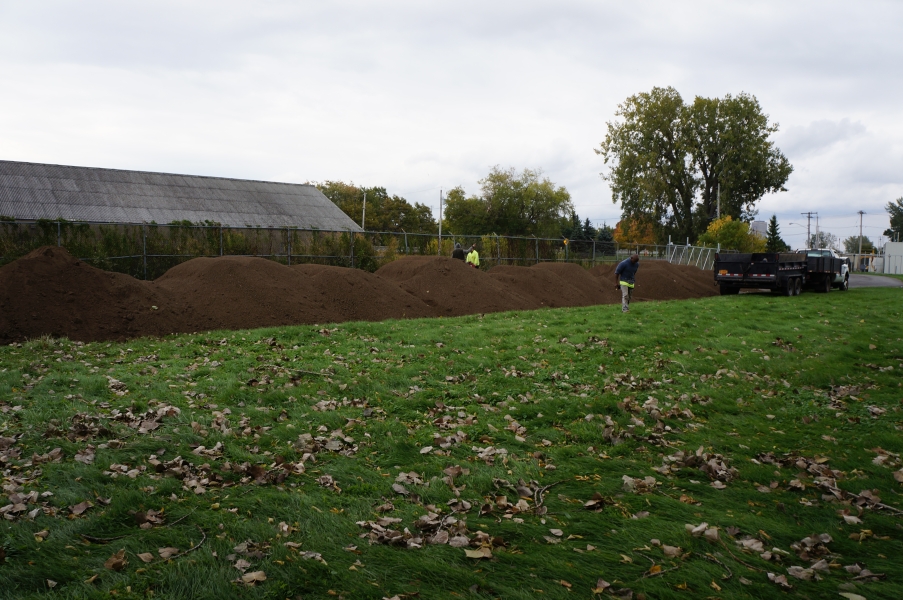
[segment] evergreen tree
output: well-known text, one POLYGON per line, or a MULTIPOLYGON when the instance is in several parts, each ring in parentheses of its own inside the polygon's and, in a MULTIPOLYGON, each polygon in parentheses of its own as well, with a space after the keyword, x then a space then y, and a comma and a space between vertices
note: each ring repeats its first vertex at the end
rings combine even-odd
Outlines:
POLYGON ((778 225, 776 215, 773 215, 769 221, 766 236, 766 251, 771 252, 783 252, 789 249, 789 247, 780 236, 779 226, 778 225))

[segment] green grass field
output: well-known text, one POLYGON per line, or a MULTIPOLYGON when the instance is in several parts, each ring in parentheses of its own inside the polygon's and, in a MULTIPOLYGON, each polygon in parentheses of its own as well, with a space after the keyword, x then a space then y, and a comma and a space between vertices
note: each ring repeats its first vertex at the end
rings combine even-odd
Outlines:
POLYGON ((665 303, 639 303, 625 316, 616 305, 441 319, 296 327, 87 344, 44 339, 0 349, 0 455, 5 499, 0 502, 0 598, 106 598, 771 598, 903 598, 903 434, 903 323, 899 289, 874 289, 795 296, 747 295, 665 303))

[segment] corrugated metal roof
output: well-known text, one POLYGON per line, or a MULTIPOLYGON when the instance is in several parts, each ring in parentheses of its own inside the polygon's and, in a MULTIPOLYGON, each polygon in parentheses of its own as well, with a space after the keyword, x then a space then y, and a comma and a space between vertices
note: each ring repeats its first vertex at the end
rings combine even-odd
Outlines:
POLYGON ((360 227, 317 189, 311 185, 83 167, 30 163, 0 160, 0 215, 22 220, 51 219, 61 218, 71 221, 140 223, 153 221, 162 224, 185 220, 193 222, 211 221, 230 226, 294 227, 338 231, 360 231, 360 227))

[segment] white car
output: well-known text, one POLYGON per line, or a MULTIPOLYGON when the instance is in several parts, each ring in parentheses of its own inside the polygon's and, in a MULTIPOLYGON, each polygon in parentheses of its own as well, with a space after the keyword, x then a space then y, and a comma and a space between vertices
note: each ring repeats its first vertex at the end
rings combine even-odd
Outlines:
POLYGON ((846 291, 849 287, 850 260, 845 257, 841 256, 833 249, 809 249, 807 250, 797 250, 795 253, 804 254, 811 257, 828 257, 841 259, 843 261, 841 273, 835 276, 832 286, 842 291, 846 291))

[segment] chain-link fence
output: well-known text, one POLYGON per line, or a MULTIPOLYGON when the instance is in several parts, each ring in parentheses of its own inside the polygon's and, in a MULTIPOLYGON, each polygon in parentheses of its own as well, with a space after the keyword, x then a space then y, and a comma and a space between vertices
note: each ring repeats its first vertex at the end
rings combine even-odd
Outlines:
POLYGON ((197 257, 236 256, 264 257, 285 264, 313 263, 358 268, 371 272, 401 256, 418 255, 451 255, 456 242, 466 249, 476 244, 482 266, 510 265, 527 266, 543 262, 574 262, 587 267, 621 260, 635 253, 646 259, 657 259, 711 269, 716 249, 685 246, 620 244, 613 242, 491 235, 474 236, 447 234, 439 235, 401 232, 370 232, 326 231, 295 228, 229 227, 216 225, 95 223, 60 221, 21 221, 1 220, 0 225, 0 265, 10 262, 41 246, 63 246, 74 256, 95 267, 128 274, 141 279, 155 279, 177 264, 197 257))

